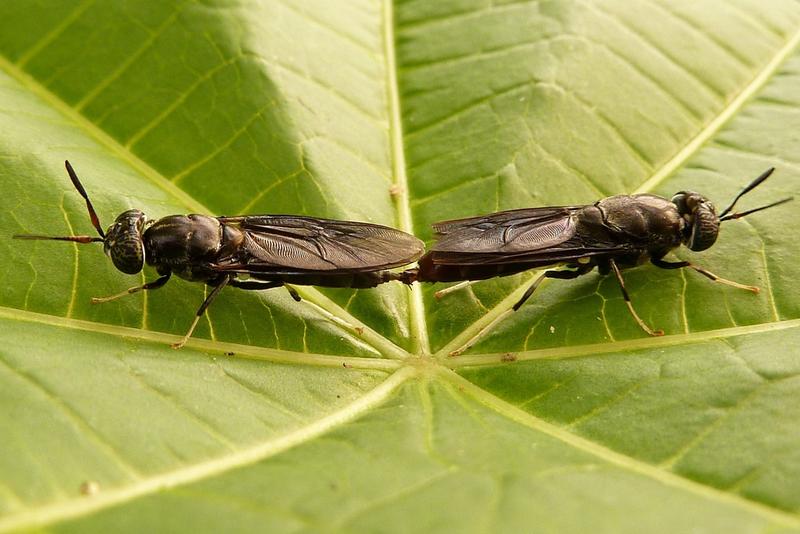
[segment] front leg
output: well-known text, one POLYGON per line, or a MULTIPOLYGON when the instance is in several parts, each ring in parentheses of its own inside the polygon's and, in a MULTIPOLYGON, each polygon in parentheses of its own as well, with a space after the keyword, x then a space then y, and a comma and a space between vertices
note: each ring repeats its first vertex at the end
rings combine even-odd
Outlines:
POLYGON ((197 311, 193 322, 185 336, 179 341, 171 345, 172 348, 179 349, 185 344, 193 332, 199 320, 216 297, 227 284, 231 281, 231 275, 225 275, 208 295, 197 311))
POLYGON ((90 300, 94 304, 107 302, 144 290, 151 290, 159 288, 165 285, 171 276, 171 272, 168 272, 155 280, 144 284, 140 286, 132 287, 118 294, 105 297, 95 297, 90 300))
POLYGON ((747 290, 755 293, 759 293, 760 289, 755 286, 744 285, 739 283, 722 278, 702 268, 687 261, 671 262, 665 261, 661 259, 652 258, 651 263, 659 268, 668 269, 675 269, 688 267, 707 277, 713 281, 741 289, 747 290))

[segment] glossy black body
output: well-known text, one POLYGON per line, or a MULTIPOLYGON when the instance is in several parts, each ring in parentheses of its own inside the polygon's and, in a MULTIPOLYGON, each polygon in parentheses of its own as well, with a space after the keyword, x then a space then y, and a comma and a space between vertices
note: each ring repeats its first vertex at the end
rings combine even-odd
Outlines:
MULTIPOLYGON (((534 208, 505 211, 484 216, 438 223, 434 225, 438 240, 419 262, 417 280, 427 282, 446 282, 483 279, 514 274, 530 269, 561 264, 587 272, 596 266, 603 275, 610 271, 610 258, 621 267, 632 267, 653 259, 661 259, 671 250, 691 238, 693 215, 680 213, 677 203, 656 195, 639 194, 611 196, 590 205, 534 208)), ((713 207, 706 201, 702 206, 713 213, 713 207)), ((712 238, 706 238, 703 244, 716 239, 716 232, 712 238)))
MULTIPOLYGON (((791 201, 791 197, 742 212, 732 212, 739 199, 765 181, 776 170, 771 167, 747 185, 720 214, 704 196, 690 191, 679 191, 670 200, 653 194, 615 195, 589 205, 531 208, 499 212, 483 216, 434 223, 436 242, 420 260, 418 268, 404 271, 403 281, 439 282, 472 281, 513 274, 530 269, 564 265, 566 269, 545 271, 538 276, 508 312, 518 310, 545 279, 574 279, 598 268, 601 274, 614 273, 629 311, 642 330, 653 336, 663 335, 664 331, 650 328, 635 311, 620 269, 634 267, 649 260, 654 266, 664 269, 689 268, 718 283, 758 293, 760 288, 725 279, 689 261, 670 262, 663 259, 671 250, 683 245, 694 251, 706 250, 716 242, 722 222, 737 219, 791 201)), ((484 329, 451 355, 459 354, 474 344, 485 333, 484 329)), ((438 297, 460 285, 434 293, 438 297)))
MULTIPOLYGON (((402 273, 394 273, 388 270, 416 261, 424 251, 424 244, 411 234, 376 224, 290 215, 254 215, 231 217, 215 217, 199 214, 173 215, 149 221, 141 210, 135 209, 125 211, 104 231, 89 197, 70 163, 66 160, 65 167, 76 190, 84 198, 91 221, 99 237, 85 235, 57 236, 18 234, 14 238, 68 241, 87 244, 100 243, 118 270, 128 274, 138 274, 146 264, 154 267, 160 277, 112 296, 92 298, 93 303, 106 302, 141 291, 158 289, 166 284, 173 274, 190 281, 201 282, 213 287, 195 314, 195 319, 185 336, 172 346, 177 349, 184 345, 207 308, 226 285, 248 290, 264 290, 291 284, 335 287, 368 288, 393 280, 410 283, 402 273)), ((288 285, 290 296, 299 301, 301 296, 288 285)))
POLYGON ((375 224, 286 215, 259 215, 236 217, 214 217, 197 214, 168 216, 155 221, 146 221, 140 238, 146 263, 162 275, 173 274, 185 279, 215 285, 224 277, 233 278, 248 274, 251 279, 314 286, 368 288, 396 278, 386 270, 410 263, 423 253, 423 245, 419 240, 403 232, 375 224))
POLYGON ((220 276, 211 266, 232 257, 238 252, 242 241, 241 233, 238 229, 230 228, 220 223, 218 219, 203 215, 191 214, 189 215, 171 215, 153 222, 144 231, 141 237, 146 254, 146 263, 155 268, 159 274, 171 273, 190 281, 208 282, 220 276))

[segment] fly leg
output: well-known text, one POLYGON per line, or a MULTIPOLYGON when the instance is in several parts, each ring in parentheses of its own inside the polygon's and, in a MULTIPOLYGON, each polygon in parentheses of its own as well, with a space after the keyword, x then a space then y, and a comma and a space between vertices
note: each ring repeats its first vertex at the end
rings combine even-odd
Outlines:
POLYGON ((637 314, 632 305, 630 297, 625 287, 623 278, 618 267, 613 259, 609 259, 609 262, 616 276, 626 304, 630 312, 640 327, 647 333, 652 336, 660 336, 664 335, 663 330, 652 330, 637 314))
POLYGON ((303 300, 302 299, 297 291, 297 290, 290 286, 286 285, 284 286, 292 298, 297 302, 301 302, 303 300))
POLYGON ((487 335, 495 326, 521 307, 525 303, 544 280, 545 278, 564 279, 573 279, 578 277, 591 271, 594 265, 590 264, 585 265, 581 264, 576 270, 558 270, 546 271, 536 278, 520 299, 516 302, 512 308, 502 313, 479 331, 476 335, 471 338, 462 346, 455 350, 450 352, 449 356, 453 357, 458 356, 476 344, 481 339, 487 335))
POLYGON ((660 268, 667 269, 675 269, 688 267, 707 277, 713 281, 741 289, 747 290, 755 293, 759 293, 760 289, 755 286, 744 285, 739 283, 722 278, 702 268, 687 261, 670 262, 654 258, 650 260, 652 264, 660 268))
POLYGON ((516 312, 530 297, 542 282, 545 278, 562 279, 574 279, 589 272, 594 266, 590 264, 581 265, 575 270, 558 270, 546 271, 539 276, 531 285, 516 304, 511 308, 516 312))
POLYGON ((146 283, 140 286, 132 287, 120 293, 105 297, 95 297, 90 300, 94 304, 108 302, 140 291, 156 289, 165 285, 170 278, 171 274, 169 271, 168 273, 151 282, 146 283))
POLYGON ((469 286, 474 282, 472 281, 463 281, 448 287, 435 292, 434 297, 438 300, 448 294, 469 286))
POLYGON ((231 280, 231 276, 224 276, 218 284, 208 295, 197 311, 193 322, 185 336, 179 341, 171 345, 172 348, 177 349, 181 348, 188 340, 200 319, 208 307, 220 292, 231 280))

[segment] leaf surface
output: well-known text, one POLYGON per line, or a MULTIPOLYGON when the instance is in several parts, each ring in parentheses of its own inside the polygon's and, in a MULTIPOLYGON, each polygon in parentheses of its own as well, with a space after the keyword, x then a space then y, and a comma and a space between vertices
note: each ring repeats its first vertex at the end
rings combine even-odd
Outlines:
POLYGON ((163 289, 95 306, 89 300, 156 278, 116 272, 97 246, 12 240, 15 233, 90 234, 85 205, 66 178, 62 160, 71 160, 105 225, 133 206, 156 218, 175 213, 290 213, 374 222, 404 229, 429 242, 435 221, 522 207, 589 203, 613 193, 699 191, 721 206, 764 168, 778 167, 774 177, 742 201, 742 210, 800 192, 800 5, 795 2, 423 2, 158 2, 129 4, 72 0, 34 4, 14 0, 0 4, 0 223, 6 235, 0 241, 0 531, 38 528, 55 531, 407 531, 515 531, 531 529, 574 532, 800 531, 800 412, 800 293, 793 203, 723 226, 718 244, 704 253, 676 252, 725 278, 762 287, 758 295, 713 283, 699 274, 644 266, 623 273, 636 310, 666 336, 647 339, 629 315, 614 280, 593 273, 573 281, 547 281, 517 313, 507 313, 537 273, 481 281, 438 300, 432 294, 443 286, 405 288, 395 283, 367 290, 298 287, 304 301, 296 304, 285 291, 224 291, 181 352, 168 347, 185 332, 206 291, 198 284, 172 280, 163 289))

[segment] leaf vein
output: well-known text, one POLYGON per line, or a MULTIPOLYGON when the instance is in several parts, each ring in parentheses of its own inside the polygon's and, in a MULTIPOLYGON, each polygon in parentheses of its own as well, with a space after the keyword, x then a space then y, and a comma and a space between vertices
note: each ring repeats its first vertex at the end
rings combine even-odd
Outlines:
POLYGON ((550 436, 624 470, 632 472, 667 486, 706 498, 710 501, 727 505, 782 524, 794 527, 800 527, 800 518, 793 514, 757 501, 750 500, 740 495, 726 492, 712 486, 705 485, 617 452, 604 446, 577 435, 521 410, 515 406, 489 393, 452 371, 440 370, 440 376, 479 402, 517 423, 550 436))
POLYGON ((85 0, 80 4, 68 15, 62 18, 60 22, 46 35, 44 36, 23 55, 17 61, 16 65, 21 69, 34 57, 47 46, 63 34, 72 23, 79 19, 82 14, 89 8, 94 5, 95 0, 85 0))
POLYGON ((114 461, 119 469, 131 479, 135 480, 140 478, 141 474, 128 462, 120 456, 110 443, 93 428, 91 424, 56 394, 29 373, 25 372, 21 369, 13 367, 10 362, 0 359, 0 364, 16 375, 31 387, 38 391, 59 411, 64 414, 71 423, 79 430, 81 435, 85 435, 89 441, 93 442, 99 451, 114 461))
POLYGON ((0 531, 27 529, 49 525, 124 504, 133 500, 172 488, 215 477, 241 467, 259 462, 316 438, 358 417, 367 411, 382 403, 409 379, 416 375, 417 369, 404 367, 389 375, 387 379, 371 390, 345 407, 332 412, 301 428, 262 442, 210 460, 139 480, 127 486, 101 492, 90 500, 83 497, 64 501, 17 514, 0 518, 0 531))
MULTIPOLYGON (((389 115, 389 130, 393 178, 399 194, 394 197, 398 227, 413 235, 414 229, 409 193, 409 186, 404 148, 404 137, 399 90, 399 83, 397 77, 394 9, 393 0, 383 0, 383 23, 387 100, 389 115)), ((408 310, 413 352, 423 356, 431 353, 430 343, 425 318, 425 309, 420 284, 411 286, 408 310)))
POLYGON ((129 53, 124 61, 119 64, 106 78, 102 80, 90 91, 85 94, 82 99, 74 105, 76 111, 80 112, 89 104, 105 89, 122 76, 127 69, 146 51, 154 44, 157 39, 177 18, 182 12, 184 8, 192 2, 186 1, 177 6, 173 12, 151 33, 138 49, 129 53))

